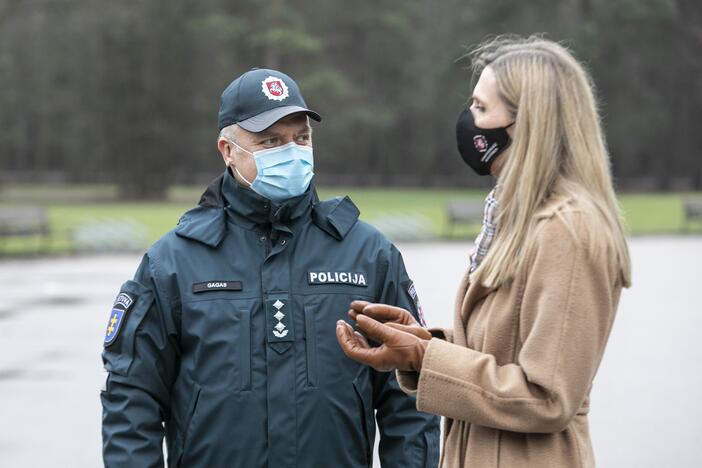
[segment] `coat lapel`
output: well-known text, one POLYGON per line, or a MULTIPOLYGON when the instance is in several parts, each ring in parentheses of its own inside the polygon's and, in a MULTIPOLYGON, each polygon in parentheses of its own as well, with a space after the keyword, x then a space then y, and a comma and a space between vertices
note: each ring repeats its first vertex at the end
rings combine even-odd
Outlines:
POLYGON ((453 334, 454 332, 453 343, 465 347, 467 342, 466 325, 462 320, 465 300, 468 297, 467 292, 470 288, 469 271, 467 269, 461 280, 454 302, 454 315, 453 334))
POLYGON ((474 307, 478 302, 497 288, 487 288, 477 283, 471 283, 469 277, 468 269, 464 275, 459 286, 454 305, 454 343, 467 347, 467 324, 474 307))

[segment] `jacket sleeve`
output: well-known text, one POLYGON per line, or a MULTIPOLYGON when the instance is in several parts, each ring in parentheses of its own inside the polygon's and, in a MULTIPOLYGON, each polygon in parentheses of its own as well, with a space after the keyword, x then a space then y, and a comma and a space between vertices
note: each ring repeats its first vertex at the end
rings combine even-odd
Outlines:
MULTIPOLYGON (((377 411, 376 417, 380 433, 379 454, 382 468, 436 468, 439 460, 439 417, 421 412, 416 409, 416 401, 414 397, 406 394, 400 389, 394 373, 373 371, 374 405, 377 411)), ((391 246, 383 288, 379 302, 385 303, 402 307, 412 312, 416 319, 420 320, 417 309, 418 301, 414 287, 406 272, 401 255, 394 246, 391 246)))
POLYGON ((521 346, 513 363, 497 364, 495 356, 433 338, 427 348, 418 381, 417 396, 419 409, 455 419, 504 430, 532 433, 550 433, 562 431, 574 417, 587 395, 607 341, 613 320, 619 291, 610 261, 591 261, 582 243, 576 241, 565 229, 560 218, 545 222, 537 236, 534 252, 528 263, 528 276, 525 281, 519 320, 521 346))
POLYGON ((162 444, 164 435, 163 423, 169 415, 169 395, 177 357, 176 349, 170 337, 174 335, 174 325, 166 319, 171 316, 164 314, 163 305, 158 295, 151 264, 147 255, 143 259, 133 281, 128 281, 122 286, 118 300, 124 293, 132 302, 127 309, 113 341, 108 342, 110 324, 115 325, 112 319, 115 309, 111 313, 102 358, 108 375, 105 387, 101 393, 103 411, 102 426, 104 465, 108 467, 138 466, 143 467, 160 467, 164 465, 162 444))

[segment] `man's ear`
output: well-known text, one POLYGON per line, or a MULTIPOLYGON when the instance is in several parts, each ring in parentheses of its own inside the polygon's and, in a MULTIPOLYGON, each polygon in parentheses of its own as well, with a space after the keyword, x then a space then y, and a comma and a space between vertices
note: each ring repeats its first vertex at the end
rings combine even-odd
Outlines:
POLYGON ((222 156, 225 165, 230 166, 233 164, 233 149, 231 143, 224 138, 220 137, 217 142, 217 146, 219 151, 222 156))

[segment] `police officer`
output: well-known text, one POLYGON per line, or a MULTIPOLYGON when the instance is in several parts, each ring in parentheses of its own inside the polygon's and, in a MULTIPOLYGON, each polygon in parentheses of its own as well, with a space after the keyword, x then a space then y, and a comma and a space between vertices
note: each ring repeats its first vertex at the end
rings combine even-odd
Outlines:
POLYGON ((319 202, 314 188, 312 140, 308 117, 320 122, 320 116, 307 107, 294 80, 276 70, 254 69, 240 76, 225 89, 220 102, 218 147, 227 168, 206 190, 197 207, 184 214, 177 226, 148 249, 133 279, 124 283, 110 312, 104 343, 103 359, 108 376, 101 398, 103 409, 103 453, 105 466, 163 467, 163 439, 165 434, 169 466, 271 468, 371 467, 376 420, 380 429, 380 457, 383 467, 435 467, 438 462, 438 418, 417 411, 415 399, 401 392, 394 376, 346 359, 334 336, 335 325, 353 300, 389 303, 408 309, 419 321, 417 294, 396 248, 374 228, 358 220, 359 211, 347 196, 319 202))

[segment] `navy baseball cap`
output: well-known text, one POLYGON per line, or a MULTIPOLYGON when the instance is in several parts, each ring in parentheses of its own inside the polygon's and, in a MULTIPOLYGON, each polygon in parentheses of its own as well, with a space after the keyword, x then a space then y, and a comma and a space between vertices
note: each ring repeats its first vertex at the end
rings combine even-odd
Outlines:
POLYGON ((236 124, 248 131, 256 133, 264 130, 285 116, 298 112, 303 112, 316 121, 321 121, 321 116, 317 113, 308 109, 297 85, 288 75, 272 69, 259 69, 255 68, 243 74, 230 83, 222 93, 218 121, 219 130, 231 125, 236 124))

